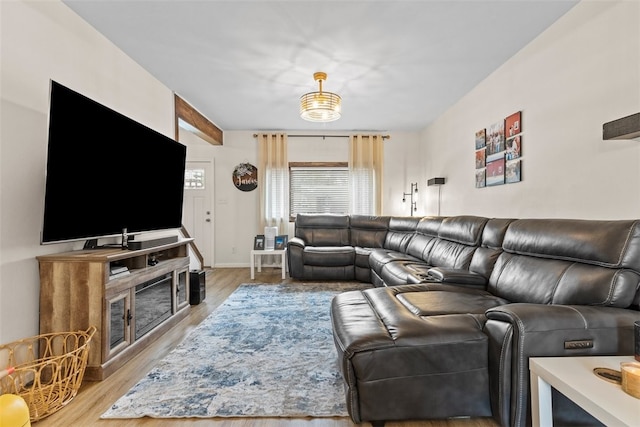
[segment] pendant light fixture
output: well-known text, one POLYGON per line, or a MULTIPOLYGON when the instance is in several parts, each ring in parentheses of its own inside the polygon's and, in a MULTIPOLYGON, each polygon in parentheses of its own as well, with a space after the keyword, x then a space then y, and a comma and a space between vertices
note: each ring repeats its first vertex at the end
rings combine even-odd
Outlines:
POLYGON ((300 99, 300 114, 303 119, 314 122, 329 122, 337 120, 341 117, 341 97, 335 93, 323 91, 322 87, 323 83, 327 78, 327 74, 323 72, 315 72, 314 79, 318 81, 319 89, 317 92, 311 92, 303 95, 300 99))

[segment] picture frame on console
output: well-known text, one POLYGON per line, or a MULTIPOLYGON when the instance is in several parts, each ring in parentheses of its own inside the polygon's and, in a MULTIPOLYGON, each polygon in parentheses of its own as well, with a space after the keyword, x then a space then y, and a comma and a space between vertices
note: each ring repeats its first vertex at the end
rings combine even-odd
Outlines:
POLYGON ((254 238, 254 245, 253 249, 256 250, 264 250, 265 248, 265 236, 263 235, 256 235, 254 238))
POLYGON ((288 241, 288 236, 286 235, 279 235, 275 237, 275 249, 277 250, 281 250, 285 248, 288 241))

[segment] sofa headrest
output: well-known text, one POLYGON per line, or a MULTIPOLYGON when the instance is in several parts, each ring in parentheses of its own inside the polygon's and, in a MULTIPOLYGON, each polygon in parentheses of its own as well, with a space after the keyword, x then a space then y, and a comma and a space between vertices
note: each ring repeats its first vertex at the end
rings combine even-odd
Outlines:
POLYGON ((352 215, 350 221, 350 232, 351 244, 356 247, 379 248, 383 246, 387 233, 389 218, 388 216, 376 216, 352 215))
POLYGON ((470 216, 456 216, 454 217, 449 217, 444 219, 438 231, 438 237, 450 241, 472 246, 479 246, 481 242, 483 229, 489 219, 484 217, 470 216))
POLYGON ((391 217, 389 221, 389 231, 406 232, 412 232, 416 230, 418 222, 420 221, 420 217, 391 217))
POLYGON ((378 216, 356 215, 351 215, 350 220, 350 225, 352 229, 377 230, 387 230, 389 225, 389 216, 378 216))
POLYGON ((438 236, 438 232, 443 220, 446 218, 444 217, 429 216, 421 218, 417 226, 416 231, 420 234, 436 237, 438 236))
POLYGON ((298 214, 296 217, 295 226, 305 228, 349 228, 349 215, 331 214, 298 214))
POLYGON ((587 220, 565 219, 519 219, 510 224, 504 238, 503 249, 507 252, 524 255, 567 260, 612 268, 628 268, 640 273, 640 220, 587 220))
POLYGON ((502 248, 503 243, 506 232, 509 226, 516 219, 492 218, 485 225, 482 236, 482 246, 487 248, 500 249, 502 248))

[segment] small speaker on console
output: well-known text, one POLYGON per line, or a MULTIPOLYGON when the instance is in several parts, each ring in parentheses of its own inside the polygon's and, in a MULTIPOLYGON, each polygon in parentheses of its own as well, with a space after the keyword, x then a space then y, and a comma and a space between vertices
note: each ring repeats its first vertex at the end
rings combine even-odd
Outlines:
POLYGON ((190 305, 197 305, 204 300, 206 295, 205 276, 205 272, 202 270, 191 270, 189 280, 190 278, 190 305))

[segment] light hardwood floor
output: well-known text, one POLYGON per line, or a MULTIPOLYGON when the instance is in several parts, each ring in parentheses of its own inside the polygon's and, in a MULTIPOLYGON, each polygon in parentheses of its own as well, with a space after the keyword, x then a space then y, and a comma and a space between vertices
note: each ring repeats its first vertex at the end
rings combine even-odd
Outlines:
MULTIPOLYGON (((217 307, 242 283, 282 283, 280 269, 266 268, 260 273, 256 273, 256 279, 251 281, 249 268, 226 268, 206 271, 206 298, 201 304, 191 307, 189 316, 125 365, 125 366, 102 382, 85 382, 76 397, 64 408, 48 417, 33 424, 36 427, 58 426, 62 427, 91 426, 107 427, 160 426, 177 427, 188 426, 239 427, 349 427, 358 426, 348 418, 306 418, 302 419, 276 418, 153 419, 149 418, 121 420, 101 420, 100 415, 122 396, 174 347, 186 337, 188 333, 217 307)), ((496 423, 490 418, 397 422, 387 422, 386 427, 497 427, 496 423)), ((284 282, 295 282, 295 280, 287 278, 284 282)), ((362 427, 369 427, 370 423, 362 423, 362 427)))

